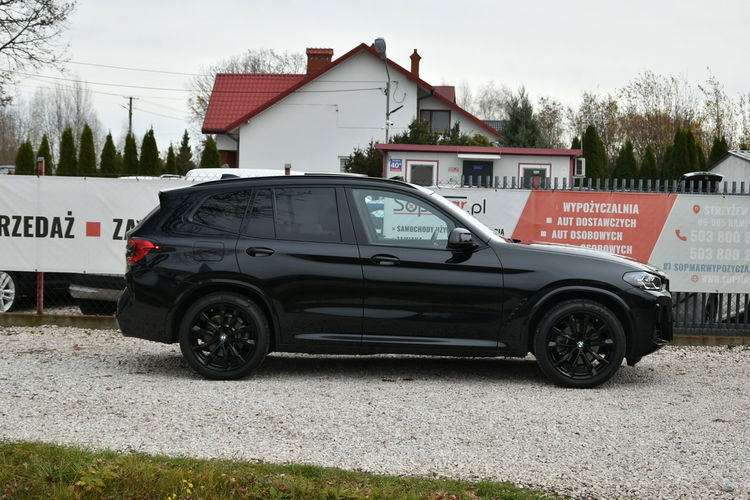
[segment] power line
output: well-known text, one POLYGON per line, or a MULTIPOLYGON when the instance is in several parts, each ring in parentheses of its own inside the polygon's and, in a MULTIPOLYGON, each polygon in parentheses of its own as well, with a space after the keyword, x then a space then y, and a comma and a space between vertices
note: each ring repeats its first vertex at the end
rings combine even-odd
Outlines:
POLYGON ((73 64, 87 66, 115 69, 133 71, 153 73, 167 74, 185 76, 202 76, 201 74, 195 73, 188 73, 169 71, 157 70, 141 68, 126 67, 120 66, 91 63, 76 61, 68 61, 68 63, 73 64))
MULTIPOLYGON (((195 92, 191 89, 144 86, 125 84, 120 84, 101 82, 93 82, 82 80, 42 75, 38 75, 12 70, 0 69, 1 72, 12 73, 34 78, 51 79, 51 80, 85 84, 138 89, 174 92, 195 92)), ((383 87, 368 87, 366 88, 342 89, 318 90, 297 90, 296 93, 340 93, 366 91, 382 91, 383 87)), ((281 94, 284 90, 254 91, 230 90, 213 90, 212 94, 281 94)))

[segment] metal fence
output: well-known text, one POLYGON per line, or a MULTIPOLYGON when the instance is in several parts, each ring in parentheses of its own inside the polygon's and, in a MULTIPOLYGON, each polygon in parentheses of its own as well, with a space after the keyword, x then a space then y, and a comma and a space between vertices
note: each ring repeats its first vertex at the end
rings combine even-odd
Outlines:
POLYGON ((578 191, 603 191, 626 192, 661 193, 704 194, 723 195, 750 195, 750 183, 733 181, 727 182, 700 181, 625 179, 608 179, 574 178, 571 183, 568 178, 552 178, 542 177, 538 178, 499 176, 490 177, 468 176, 460 178, 460 182, 452 182, 438 183, 438 187, 447 187, 505 189, 559 190, 578 191))

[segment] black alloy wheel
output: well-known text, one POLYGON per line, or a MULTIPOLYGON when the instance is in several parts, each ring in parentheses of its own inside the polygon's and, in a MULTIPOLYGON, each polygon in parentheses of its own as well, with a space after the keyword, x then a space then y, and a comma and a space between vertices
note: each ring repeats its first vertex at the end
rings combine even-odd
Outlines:
POLYGON ((566 387, 587 388, 599 385, 611 378, 618 369, 624 357, 626 338, 620 321, 609 309, 596 302, 588 300, 573 300, 560 303, 551 309, 542 319, 537 330, 535 340, 535 355, 542 371, 553 381, 559 385, 566 387))
POLYGON ((195 371, 207 378, 227 380, 241 378, 249 374, 261 364, 268 350, 269 342, 269 328, 265 315, 253 302, 240 295, 229 293, 215 293, 202 298, 196 302, 187 310, 180 327, 180 346, 184 357, 195 371))

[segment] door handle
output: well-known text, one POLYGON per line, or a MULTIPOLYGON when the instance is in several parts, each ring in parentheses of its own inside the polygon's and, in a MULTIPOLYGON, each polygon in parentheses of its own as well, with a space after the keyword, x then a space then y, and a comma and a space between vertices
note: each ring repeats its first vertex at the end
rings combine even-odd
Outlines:
POLYGON ((377 264, 384 265, 393 265, 401 261, 397 257, 390 255, 382 254, 378 254, 371 257, 371 261, 377 264))
POLYGON ((246 252, 249 256, 256 257, 263 257, 272 255, 274 252, 274 250, 269 248, 263 247, 251 247, 247 248, 246 252))

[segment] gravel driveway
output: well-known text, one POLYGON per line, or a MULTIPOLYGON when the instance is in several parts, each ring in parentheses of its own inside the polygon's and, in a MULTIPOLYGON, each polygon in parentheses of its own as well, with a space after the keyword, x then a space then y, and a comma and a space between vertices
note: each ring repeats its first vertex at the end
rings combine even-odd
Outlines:
POLYGON ((301 462, 391 474, 436 475, 470 479, 490 478, 586 498, 749 498, 750 490, 750 347, 670 347, 645 358, 636 368, 622 367, 611 382, 595 390, 560 389, 546 382, 532 359, 462 359, 419 357, 325 357, 273 354, 253 378, 231 382, 212 382, 197 377, 183 361, 177 347, 124 338, 116 331, 94 331, 50 326, 38 328, 0 327, 0 439, 43 441, 140 452, 283 462, 301 462))

